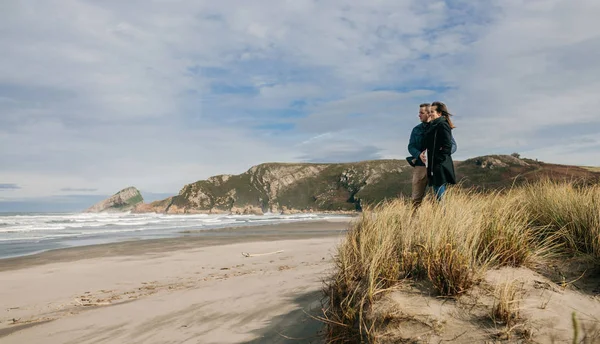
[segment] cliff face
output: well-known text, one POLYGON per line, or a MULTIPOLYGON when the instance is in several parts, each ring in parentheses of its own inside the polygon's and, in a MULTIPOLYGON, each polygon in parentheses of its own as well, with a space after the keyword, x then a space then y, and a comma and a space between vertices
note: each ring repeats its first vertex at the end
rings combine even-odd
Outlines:
POLYGON ((123 212, 132 210, 135 206, 139 204, 143 204, 143 197, 137 189, 133 187, 129 187, 122 190, 107 199, 100 202, 84 211, 90 213, 109 212, 123 212))
MULTIPOLYGON (((358 210, 366 204, 373 204, 403 195, 410 198, 411 190, 412 168, 403 160, 378 160, 341 164, 313 164, 303 163, 293 164, 271 163, 258 165, 239 175, 219 175, 184 186, 178 195, 148 204, 139 204, 131 211, 177 214, 210 213, 261 214, 265 212, 282 213, 286 214, 301 212, 323 211, 348 212, 358 210)), ((600 174, 575 166, 556 165, 504 155, 495 155, 475 158, 460 162, 455 162, 457 178, 461 181, 460 187, 473 187, 484 190, 509 187, 514 184, 546 178, 557 180, 577 178, 598 182, 600 174)))
POLYGON ((167 209, 171 204, 173 196, 167 198, 163 200, 155 201, 148 204, 144 203, 140 203, 135 206, 132 210, 132 212, 137 213, 148 213, 152 212, 157 213, 166 213, 167 209))
MULTIPOLYGON (((401 185, 410 187, 411 168, 402 160, 381 160, 342 164, 309 164, 305 163, 293 164, 272 163, 258 165, 239 175, 219 175, 184 186, 177 196, 149 204, 138 205, 133 212, 164 212, 172 214, 197 213, 261 214, 265 212, 286 213, 317 211, 353 211, 359 209, 364 198, 370 201, 381 196, 378 190, 378 183, 387 180, 402 181, 401 185)), ((388 197, 396 197, 396 192, 388 192, 388 197)))

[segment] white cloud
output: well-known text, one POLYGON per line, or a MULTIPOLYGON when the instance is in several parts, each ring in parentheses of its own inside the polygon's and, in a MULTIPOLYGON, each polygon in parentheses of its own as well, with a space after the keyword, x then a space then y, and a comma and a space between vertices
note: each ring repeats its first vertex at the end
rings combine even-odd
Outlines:
POLYGON ((359 137, 354 136, 351 132, 346 132, 342 131, 335 134, 329 133, 321 134, 313 137, 301 143, 297 146, 303 154, 296 158, 302 161, 311 162, 329 162, 333 161, 342 162, 354 162, 364 160, 373 160, 381 158, 381 149, 376 146, 371 142, 365 142, 359 137))
POLYGON ((355 160, 378 157, 404 158, 410 129, 417 123, 416 108, 421 101, 443 100, 456 115, 457 159, 491 153, 539 154, 549 161, 600 165, 600 157, 568 152, 589 149, 589 145, 578 138, 600 134, 598 114, 600 39, 600 3, 594 0, 497 1, 492 2, 392 0, 366 2, 293 0, 289 1, 146 1, 30 0, 0 3, 0 147, 0 161, 7 162, 0 172, 0 183, 21 185, 21 189, 10 191, 17 197, 49 196, 64 188, 96 189, 107 195, 130 183, 152 192, 175 192, 185 183, 219 173, 239 173, 254 164, 266 161, 319 160, 355 160), (583 135, 574 130, 576 123, 589 128, 583 135), (557 140, 547 140, 548 133, 561 137, 557 140))
POLYGON ((577 138, 570 140, 562 145, 547 147, 540 147, 535 149, 523 151, 523 156, 525 157, 538 159, 542 161, 549 161, 551 162, 556 159, 556 156, 560 156, 562 161, 566 164, 570 164, 586 166, 599 166, 600 164, 597 152, 600 151, 600 132, 595 135, 583 135, 577 138))

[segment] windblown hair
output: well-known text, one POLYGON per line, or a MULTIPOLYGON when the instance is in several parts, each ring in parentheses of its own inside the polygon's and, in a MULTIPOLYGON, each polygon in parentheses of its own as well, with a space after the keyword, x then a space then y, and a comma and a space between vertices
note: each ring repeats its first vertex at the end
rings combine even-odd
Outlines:
POLYGON ((420 106, 420 108, 423 107, 428 107, 432 105, 428 103, 422 103, 424 104, 420 104, 419 108, 420 106))
POLYGON ((447 106, 443 103, 438 101, 434 101, 431 105, 435 110, 436 112, 441 113, 442 116, 445 117, 451 129, 454 129, 455 127, 453 123, 450 118, 452 115, 448 110, 447 106))

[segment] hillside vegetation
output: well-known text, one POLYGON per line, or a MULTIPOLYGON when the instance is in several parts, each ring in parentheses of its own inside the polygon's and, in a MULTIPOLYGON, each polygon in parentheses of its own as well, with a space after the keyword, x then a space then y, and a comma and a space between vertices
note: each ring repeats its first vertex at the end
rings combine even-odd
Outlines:
MULTIPOLYGON (((411 189, 412 168, 403 160, 375 160, 352 163, 326 164, 294 163, 266 163, 252 167, 247 172, 237 175, 221 175, 198 181, 184 186, 176 196, 149 204, 139 204, 134 211, 140 212, 191 213, 214 213, 261 214, 265 212, 281 212, 286 213, 316 211, 328 211, 343 212, 359 210, 368 205, 373 205, 389 199, 410 195, 411 189)), ((474 158, 456 164, 457 176, 461 182, 461 187, 475 187, 481 190, 492 190, 546 178, 553 180, 565 180, 578 179, 595 184, 599 179, 600 173, 579 167, 548 164, 526 159, 519 159, 511 156, 499 155, 474 158)))

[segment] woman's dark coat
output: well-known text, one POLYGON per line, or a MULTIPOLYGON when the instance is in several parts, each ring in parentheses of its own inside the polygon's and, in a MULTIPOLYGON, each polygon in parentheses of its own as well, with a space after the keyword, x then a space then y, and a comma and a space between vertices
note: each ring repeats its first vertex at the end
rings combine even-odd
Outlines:
POLYGON ((440 186, 446 184, 456 184, 456 180, 454 166, 451 156, 452 142, 452 136, 451 129, 445 117, 442 116, 430 122, 423 139, 423 147, 427 149, 427 157, 428 165, 427 169, 428 177, 428 182, 430 186, 440 186))

